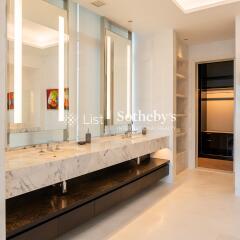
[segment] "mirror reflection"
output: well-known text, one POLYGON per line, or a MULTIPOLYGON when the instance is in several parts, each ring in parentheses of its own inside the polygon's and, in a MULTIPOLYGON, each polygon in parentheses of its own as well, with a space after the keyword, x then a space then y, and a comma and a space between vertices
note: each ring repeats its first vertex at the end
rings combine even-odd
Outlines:
POLYGON ((89 130, 94 138, 104 135, 121 134, 128 130, 131 123, 132 101, 132 33, 125 29, 83 8, 73 1, 56 0, 8 0, 8 66, 7 89, 8 133, 8 147, 11 148, 71 140, 77 141, 84 140, 86 134, 89 130))
POLYGON ((131 124, 132 100, 131 90, 132 86, 132 37, 130 32, 114 24, 107 21, 105 32, 105 99, 105 133, 112 127, 118 132, 126 131, 128 124, 131 124))
POLYGON ((55 141, 62 141, 67 138, 67 115, 69 107, 68 69, 67 65, 68 59, 68 19, 66 10, 42 0, 20 0, 8 0, 8 68, 7 91, 8 127, 8 143, 9 147, 16 147, 50 142, 55 141))

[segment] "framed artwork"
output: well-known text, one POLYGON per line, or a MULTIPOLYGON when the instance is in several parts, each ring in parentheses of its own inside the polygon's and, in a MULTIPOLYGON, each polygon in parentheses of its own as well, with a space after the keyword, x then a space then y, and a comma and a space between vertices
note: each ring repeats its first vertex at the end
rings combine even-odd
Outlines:
POLYGON ((58 108, 58 89, 47 89, 47 109, 50 110, 57 110, 58 108))
POLYGON ((7 95, 7 109, 9 110, 13 110, 14 108, 14 92, 8 92, 7 95))
MULTIPOLYGON (((58 89, 47 89, 47 109, 50 110, 57 110, 58 108, 58 89)), ((64 106, 65 110, 69 110, 69 88, 65 88, 65 89, 64 93, 65 91, 64 106)))

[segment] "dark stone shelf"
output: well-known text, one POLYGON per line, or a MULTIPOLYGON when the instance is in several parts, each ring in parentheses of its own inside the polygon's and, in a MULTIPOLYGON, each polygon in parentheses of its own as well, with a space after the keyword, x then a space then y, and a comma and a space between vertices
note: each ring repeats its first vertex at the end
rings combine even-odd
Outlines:
POLYGON ((6 223, 7 221, 7 236, 10 240, 14 236, 35 227, 43 223, 54 219, 86 204, 105 195, 141 178, 169 164, 169 160, 153 159, 148 158, 141 162, 141 165, 137 165, 136 160, 133 160, 77 178, 68 181, 68 192, 65 196, 60 194, 60 189, 58 185, 49 187, 11 199, 7 200, 6 223))

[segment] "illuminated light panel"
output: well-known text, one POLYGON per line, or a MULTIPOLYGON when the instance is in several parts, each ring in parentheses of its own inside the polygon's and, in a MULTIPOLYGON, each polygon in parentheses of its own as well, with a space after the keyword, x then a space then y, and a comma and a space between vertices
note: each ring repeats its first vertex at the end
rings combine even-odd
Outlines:
POLYGON ((111 49, 112 51, 111 46, 111 41, 112 41, 110 36, 107 36, 107 44, 106 42, 107 46, 106 48, 107 50, 107 120, 110 120, 111 118, 111 49))
POLYGON ((214 7, 218 6, 232 3, 239 2, 240 0, 173 0, 174 3, 180 8, 181 8, 184 13, 189 13, 199 11, 205 9, 214 7))
POLYGON ((127 47, 127 117, 129 118, 131 115, 131 74, 132 76, 131 71, 131 61, 132 63, 131 56, 131 47, 129 44, 127 47))
POLYGON ((14 106, 14 123, 19 124, 17 123, 22 123, 22 0, 15 0, 14 3, 14 106))
MULTIPOLYGON (((76 138, 78 143, 80 140, 80 128, 79 124, 80 114, 80 41, 78 37, 76 45, 77 52, 76 57, 76 65, 77 73, 76 71, 77 87, 77 118, 76 131, 77 133, 76 138)), ((77 4, 77 21, 76 30, 79 37, 80 34, 80 6, 81 5, 77 4)))
POLYGON ((59 114, 59 121, 62 122, 64 121, 64 77, 65 73, 64 66, 64 42, 65 44, 64 37, 64 17, 60 16, 59 17, 59 34, 58 59, 58 76, 59 94, 58 98, 59 114))

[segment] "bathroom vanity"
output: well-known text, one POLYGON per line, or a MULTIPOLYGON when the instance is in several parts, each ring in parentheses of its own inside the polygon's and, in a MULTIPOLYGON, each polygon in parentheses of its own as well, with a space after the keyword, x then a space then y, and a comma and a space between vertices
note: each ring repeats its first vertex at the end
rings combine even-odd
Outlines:
MULTIPOLYGON (((135 129, 140 133, 147 123, 132 119, 132 92, 133 88, 132 77, 132 33, 127 29, 101 16, 95 14, 82 7, 75 1, 56 1, 30 0, 16 1, 8 0, 8 30, 19 28, 19 36, 8 41, 7 106, 7 125, 6 148, 10 151, 6 152, 6 201, 7 239, 22 240, 44 240, 53 239, 118 203, 125 200, 163 178, 169 175, 170 170, 169 157, 161 154, 159 150, 169 148, 169 135, 162 133, 152 133, 145 135, 132 135, 135 129), (84 141, 87 132, 94 136, 100 136, 126 133, 125 138, 121 136, 101 137, 94 139, 91 144, 81 146, 68 140, 84 141), (27 34, 21 34, 29 31, 34 28, 34 38, 29 41, 27 34), (133 129, 133 122, 139 122, 139 126, 133 129), (158 159, 150 157, 158 151, 158 159)), ((158 129, 163 127, 160 120, 158 125, 152 124, 158 129)), ((13 31, 7 31, 11 35, 13 31)))
POLYGON ((42 152, 37 148, 25 149, 7 152, 6 190, 7 202, 7 239, 46 239, 53 239, 110 208, 136 194, 169 175, 169 160, 151 158, 151 154, 169 147, 169 137, 165 134, 148 134, 147 136, 137 135, 127 138, 123 138, 120 136, 99 138, 94 140, 92 144, 80 146, 75 143, 62 143, 59 150, 47 151, 42 152), (67 193, 63 195, 61 191, 61 182, 67 181, 67 193))

